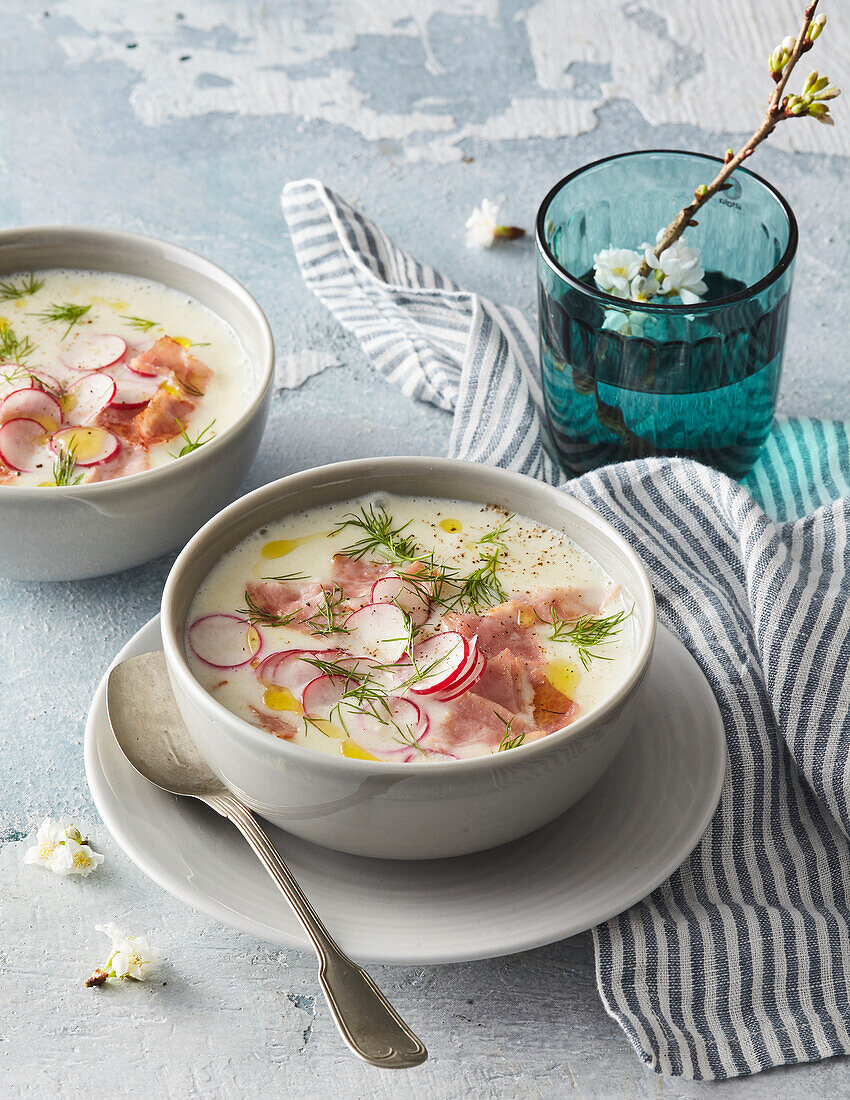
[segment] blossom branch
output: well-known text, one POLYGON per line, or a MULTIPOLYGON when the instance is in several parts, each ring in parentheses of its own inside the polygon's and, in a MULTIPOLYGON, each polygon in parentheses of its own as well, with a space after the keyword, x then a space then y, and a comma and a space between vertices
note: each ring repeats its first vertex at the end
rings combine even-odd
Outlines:
MULTIPOLYGON (((723 167, 708 185, 701 185, 695 190, 693 202, 686 205, 660 235, 652 253, 657 260, 666 249, 681 237, 687 227, 698 225, 695 216, 702 206, 718 192, 729 188, 728 178, 773 131, 780 122, 788 118, 809 116, 825 124, 833 124, 826 101, 840 94, 838 89, 830 87, 828 79, 815 72, 808 75, 801 95, 784 95, 791 74, 802 55, 810 50, 825 25, 826 16, 815 17, 818 0, 813 0, 806 9, 800 31, 795 40, 789 36, 770 54, 769 63, 775 86, 762 121, 759 127, 736 154, 731 148, 726 153, 723 167)), ((643 279, 648 276, 653 266, 645 256, 638 273, 643 279)))

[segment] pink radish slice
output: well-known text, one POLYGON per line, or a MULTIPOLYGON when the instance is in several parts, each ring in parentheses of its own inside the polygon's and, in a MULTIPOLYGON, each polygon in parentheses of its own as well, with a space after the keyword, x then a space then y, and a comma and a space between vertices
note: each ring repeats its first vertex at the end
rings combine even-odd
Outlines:
POLYGON ((118 362, 127 352, 127 343, 121 336, 106 334, 80 334, 72 342, 65 353, 65 357, 73 368, 85 372, 101 370, 118 362))
POLYGON ((114 457, 120 447, 120 440, 112 433, 100 427, 79 426, 61 429, 52 436, 50 443, 51 448, 57 455, 62 451, 72 453, 77 466, 88 467, 99 465, 114 457))
POLYGON ((5 421, 0 427, 0 459, 7 466, 17 471, 28 472, 36 468, 40 460, 44 462, 48 460, 47 435, 44 428, 38 421, 27 418, 16 418, 5 421))
POLYGON ((256 671, 258 679, 267 686, 284 687, 300 699, 306 686, 320 675, 319 670, 307 660, 314 657, 323 660, 333 660, 339 651, 333 649, 318 651, 298 649, 272 653, 261 662, 256 671))
POLYGON ((471 672, 451 686, 435 694, 434 698, 445 702, 453 700, 471 689, 482 678, 487 666, 487 660, 483 652, 477 651, 477 661, 471 672))
POLYGON ((444 750, 434 749, 430 749, 421 745, 422 753, 414 752, 413 756, 423 760, 438 762, 446 762, 460 759, 457 755, 448 752, 444 750))
POLYGON ((75 424, 88 424, 114 400, 116 393, 116 384, 109 375, 94 372, 82 376, 68 387, 67 393, 74 398, 73 402, 69 402, 70 407, 68 412, 69 420, 75 424))
POLYGON ((413 655, 415 665, 420 677, 410 690, 416 694, 430 695, 445 690, 458 682, 468 671, 470 667, 471 644, 464 636, 456 632, 446 631, 434 635, 415 647, 413 655))
POLYGON ((379 659, 382 663, 393 664, 401 658, 407 648, 409 631, 406 617, 398 606, 388 603, 369 603, 349 615, 343 625, 348 634, 346 640, 346 647, 355 654, 362 653, 379 659))
POLYGON ((40 389, 31 387, 16 390, 6 396, 0 405, 0 421, 22 418, 38 421, 46 432, 54 432, 63 421, 62 409, 55 397, 40 389))
POLYGON ((315 717, 321 717, 326 718, 334 706, 339 703, 346 689, 347 682, 344 678, 327 676, 323 674, 312 679, 305 687, 302 693, 302 705, 306 714, 315 717))
POLYGON ((349 736, 368 752, 383 759, 409 759, 411 755, 411 740, 417 742, 427 735, 430 720, 418 705, 411 700, 397 696, 388 696, 384 702, 374 700, 371 710, 357 709, 343 705, 341 719, 349 736))
POLYGON ((112 403, 117 408, 140 408, 147 404, 157 392, 161 383, 160 376, 143 376, 126 369, 122 369, 114 374, 117 390, 116 396, 112 403))
POLYGON ((257 628, 246 620, 230 614, 210 614, 193 621, 188 632, 188 643, 194 654, 206 664, 214 668, 229 669, 241 667, 250 661, 262 649, 262 640, 257 628))
POLYGON ((370 598, 373 603, 394 603, 409 615, 414 624, 420 626, 426 622, 430 614, 430 601, 427 596, 424 585, 421 586, 412 579, 407 579, 397 574, 390 574, 376 580, 371 589, 370 598))

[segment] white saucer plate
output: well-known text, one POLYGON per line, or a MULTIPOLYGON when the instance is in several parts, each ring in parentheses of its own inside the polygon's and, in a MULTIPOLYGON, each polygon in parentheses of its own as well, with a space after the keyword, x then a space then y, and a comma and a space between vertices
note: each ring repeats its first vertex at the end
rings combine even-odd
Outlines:
MULTIPOLYGON (((515 842, 482 853, 445 860, 404 862, 363 859, 315 846, 268 825, 269 834, 341 947, 358 961, 403 964, 448 963, 494 957, 545 945, 588 929, 627 909, 668 878, 697 845, 719 801, 727 760, 724 731, 717 703, 697 664, 676 636, 660 626, 650 680, 633 734, 605 776, 576 806, 551 824, 515 842)), ((308 950, 308 941, 267 875, 233 826, 196 800, 172 797, 142 778, 123 757, 111 733, 106 714, 104 676, 91 705, 85 735, 85 767, 94 801, 115 840, 146 875, 185 903, 226 924, 267 941, 308 950)), ((158 616, 145 625, 117 655, 116 661, 161 647, 158 616)))

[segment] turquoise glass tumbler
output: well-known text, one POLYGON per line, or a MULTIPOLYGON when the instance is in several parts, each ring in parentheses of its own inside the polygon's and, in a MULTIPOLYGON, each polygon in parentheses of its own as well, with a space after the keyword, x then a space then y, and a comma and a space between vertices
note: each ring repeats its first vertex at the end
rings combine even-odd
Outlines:
POLYGON ((539 210, 536 229, 538 265, 540 350, 544 398, 552 439, 565 466, 576 474, 616 461, 655 455, 691 457, 740 478, 752 467, 772 425, 780 381, 790 293, 798 235, 794 213, 779 192, 756 174, 740 168, 729 178, 730 188, 708 201, 684 236, 687 244, 700 249, 707 291, 695 305, 631 302, 605 294, 593 282, 593 254, 610 247, 637 248, 650 241, 692 197, 696 187, 713 179, 723 161, 700 154, 662 150, 630 153, 599 160, 565 177, 548 193, 539 210))

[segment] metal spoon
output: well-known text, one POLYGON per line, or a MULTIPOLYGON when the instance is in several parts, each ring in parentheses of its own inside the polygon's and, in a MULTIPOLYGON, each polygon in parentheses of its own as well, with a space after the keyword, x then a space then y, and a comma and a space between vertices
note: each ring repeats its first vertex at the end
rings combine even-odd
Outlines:
POLYGON ((400 1069, 416 1066, 427 1058, 427 1049, 396 1013, 367 973, 344 954, 327 931, 301 889, 251 811, 221 783, 202 758, 186 728, 173 696, 162 652, 154 652, 127 659, 112 669, 107 682, 107 707, 109 722, 118 743, 131 765, 147 780, 173 794, 198 798, 237 826, 284 896, 312 942, 320 961, 319 980, 336 1024, 350 1050, 375 1066, 400 1069))

